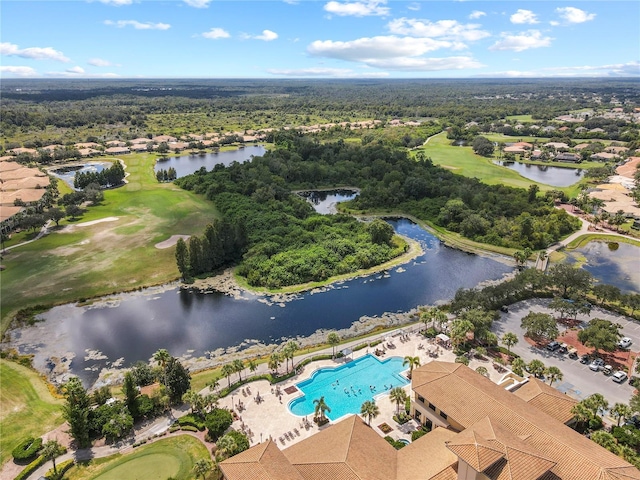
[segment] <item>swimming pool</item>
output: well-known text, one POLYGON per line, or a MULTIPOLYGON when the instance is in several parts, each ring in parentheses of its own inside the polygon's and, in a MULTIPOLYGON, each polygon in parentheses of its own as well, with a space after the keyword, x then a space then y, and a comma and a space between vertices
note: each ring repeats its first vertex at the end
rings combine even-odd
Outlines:
POLYGON ((377 395, 387 392, 394 387, 407 385, 409 381, 399 373, 407 369, 402 364, 404 360, 400 357, 392 357, 381 361, 376 357, 370 354, 340 366, 332 368, 322 368, 315 371, 309 379, 300 382, 295 386, 304 394, 289 403, 289 409, 294 415, 303 416, 314 414, 314 400, 324 396, 325 402, 332 411, 325 413, 330 420, 335 420, 347 414, 358 414, 364 401, 371 400, 377 395))

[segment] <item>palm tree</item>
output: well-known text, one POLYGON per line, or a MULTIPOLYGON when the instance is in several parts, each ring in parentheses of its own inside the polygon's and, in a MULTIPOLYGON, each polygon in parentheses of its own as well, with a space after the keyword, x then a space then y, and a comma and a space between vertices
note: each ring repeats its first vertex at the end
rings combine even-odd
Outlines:
POLYGON ((367 423, 369 426, 372 419, 377 417, 380 412, 379 408, 374 401, 370 400, 366 400, 361 406, 360 414, 367 418, 367 423))
POLYGON ((507 348, 508 353, 509 357, 511 355, 510 348, 518 343, 519 340, 518 337, 515 333, 511 332, 506 332, 503 336, 501 341, 507 348))
POLYGON ((416 367, 420 366, 420 358, 417 356, 406 356, 404 357, 403 366, 409 365, 409 371, 408 378, 411 378, 413 368, 416 367))
POLYGON ((571 409, 571 413, 573 414, 575 419, 578 424, 586 423, 590 421, 593 416, 591 410, 584 405, 583 400, 573 406, 571 409))
POLYGON ((396 414, 400 413, 399 412, 400 404, 405 403, 408 397, 407 393, 405 391, 402 387, 393 387, 390 392, 390 398, 391 402, 396 403, 396 414))
POLYGON ((517 357, 512 361, 511 366, 511 370, 516 374, 521 376, 524 374, 524 370, 526 366, 525 362, 522 358, 518 357, 517 357))
POLYGON ((582 401, 587 408, 590 409, 594 417, 597 416, 601 416, 608 407, 608 402, 603 395, 599 393, 596 393, 589 396, 582 401))
POLYGON ((286 345, 283 350, 283 355, 286 360, 286 367, 287 373, 289 370, 288 365, 290 359, 293 367, 293 358, 299 346, 296 341, 291 341, 286 344, 286 345))
POLYGON ((225 435, 218 439, 216 443, 217 453, 219 453, 222 458, 227 458, 232 455, 233 452, 237 449, 237 445, 235 439, 229 435, 225 435))
POLYGON ((215 378, 217 379, 214 379, 205 385, 209 387, 210 391, 214 392, 219 386, 219 378, 215 378))
POLYGON ((248 367, 251 372, 253 373, 257 370, 258 366, 258 365, 255 359, 250 359, 248 363, 248 367))
POLYGON ((476 368, 476 372, 483 376, 488 377, 489 375, 489 373, 486 367, 482 366, 480 366, 476 368))
POLYGON ((550 383, 548 384, 552 385, 554 381, 561 381, 563 378, 563 374, 561 370, 557 367, 555 366, 551 366, 547 368, 546 367, 545 374, 550 381, 550 383))
POLYGON ((537 378, 543 375, 546 369, 545 365, 544 364, 541 360, 535 359, 528 363, 527 370, 537 378))
POLYGON ((234 369, 232 365, 233 364, 226 364, 222 366, 221 372, 222 376, 226 377, 228 380, 228 388, 230 388, 230 376, 234 373, 234 369))
POLYGON ((205 480, 206 476, 212 468, 211 463, 205 459, 200 459, 194 464, 193 471, 196 476, 201 476, 203 480, 205 480))
POLYGON ((166 363, 170 360, 171 356, 166 349, 158 349, 153 355, 153 360, 157 362, 158 365, 162 367, 163 373, 163 379, 164 377, 163 383, 166 387, 166 363))
POLYGON ((448 321, 447 315, 437 307, 432 307, 424 313, 421 317, 426 327, 428 322, 435 327, 437 324, 437 330, 440 331, 442 327, 442 325, 448 321))
POLYGON ((611 416, 617 420, 617 426, 619 426, 623 418, 626 419, 632 416, 633 412, 630 407, 626 404, 620 403, 615 403, 610 412, 611 416))
POLYGON ((614 453, 617 453, 618 447, 617 439, 610 433, 603 430, 592 432, 589 438, 593 441, 602 447, 614 453))
POLYGON ((61 444, 56 440, 48 440, 42 447, 41 454, 44 458, 53 462, 53 466, 54 474, 58 475, 55 461, 56 457, 63 454, 65 450, 61 444))
POLYGON ((325 401, 324 396, 321 396, 320 399, 313 400, 314 405, 315 403, 314 412, 315 416, 313 417, 319 422, 324 422, 326 419, 325 412, 331 412, 330 408, 325 401))
POLYGON ((235 373, 238 373, 239 377, 239 381, 241 381, 241 373, 245 367, 244 363, 241 359, 236 359, 232 361, 232 366, 235 373))
POLYGON ((281 355, 277 352, 273 352, 270 357, 269 361, 268 366, 273 372, 277 373, 277 372, 282 360, 281 355))
POLYGON ((328 334, 327 338, 327 342, 331 345, 333 350, 332 355, 335 359, 335 346, 337 346, 340 342, 340 338, 339 336, 336 332, 332 332, 328 334))

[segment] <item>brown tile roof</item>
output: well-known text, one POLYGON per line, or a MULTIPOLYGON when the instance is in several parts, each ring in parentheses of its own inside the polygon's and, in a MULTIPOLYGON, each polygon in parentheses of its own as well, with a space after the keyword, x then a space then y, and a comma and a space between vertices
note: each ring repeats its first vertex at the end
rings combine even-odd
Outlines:
POLYGON ((577 401, 559 391, 551 386, 532 376, 527 379, 529 380, 517 389, 513 393, 528 403, 535 406, 562 423, 569 423, 574 417, 571 410, 577 401))
POLYGON ((415 392, 427 399, 448 415, 450 419, 467 428, 488 416, 493 421, 500 422, 510 433, 525 439, 525 444, 545 457, 558 463, 551 472, 564 480, 602 480, 609 475, 623 473, 631 478, 640 479, 640 471, 622 459, 569 428, 539 409, 534 408, 516 395, 507 391, 464 365, 435 361, 413 370, 412 387, 415 392))
POLYGON ((7 191, 23 189, 29 189, 44 188, 50 185, 50 178, 47 176, 32 176, 29 177, 4 181, 0 185, 0 190, 7 191))
POLYGON ((46 192, 46 189, 23 189, 7 192, 0 192, 0 204, 5 205, 14 205, 15 200, 19 199, 27 204, 37 202, 41 199, 46 192))
POLYGON ((386 480, 395 478, 397 461, 396 450, 387 442, 362 421, 360 417, 354 415, 316 434, 304 441, 285 449, 283 453, 305 478, 319 478, 324 468, 334 472, 340 472, 340 477, 327 474, 322 478, 377 480, 386 480), (350 477, 349 469, 355 476, 350 477))
MULTIPOLYGON (((1 162, 0 163, 0 173, 14 170, 19 169, 24 167, 19 163, 11 161, 3 161, 1 162)), ((7 157, 12 159, 15 157, 7 157)), ((8 158, 6 157, 1 157, 4 158, 8 158)))
MULTIPOLYGON (((456 455, 446 447, 445 442, 453 439, 457 435, 454 431, 438 427, 411 443, 397 452, 398 460, 397 474, 396 478, 403 480, 419 480, 435 478, 444 471, 450 471, 452 466, 456 465, 458 459, 456 455)), ((458 478, 453 470, 454 476, 450 478, 458 478)))
POLYGON ((20 206, 6 205, 0 205, 0 223, 12 217, 20 212, 24 208, 20 206))
POLYGON ((303 478, 291 464, 273 441, 270 440, 253 447, 220 463, 220 467, 225 477, 235 480, 303 480, 303 478))
POLYGON ((45 177, 48 175, 35 168, 29 168, 20 166, 22 167, 16 169, 6 170, 1 171, 1 178, 3 181, 14 180, 31 177, 45 177))

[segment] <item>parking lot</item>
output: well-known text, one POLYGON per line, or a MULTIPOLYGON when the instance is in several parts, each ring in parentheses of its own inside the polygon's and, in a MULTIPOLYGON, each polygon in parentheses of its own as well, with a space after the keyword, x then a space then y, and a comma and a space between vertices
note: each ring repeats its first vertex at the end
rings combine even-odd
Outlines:
MULTIPOLYGON (((507 332, 512 332, 518 335, 519 341, 517 345, 511 347, 511 351, 519 355, 527 363, 534 359, 539 359, 547 366, 556 366, 563 372, 563 379, 554 383, 554 387, 578 400, 585 398, 594 393, 602 393, 612 407, 615 402, 628 403, 635 389, 625 381, 620 384, 613 381, 611 376, 604 375, 601 371, 595 372, 589 369, 589 364, 581 364, 578 359, 572 359, 558 351, 551 352, 544 348, 538 348, 527 341, 524 337, 524 331, 520 326, 521 319, 531 311, 550 314, 555 317, 557 313, 546 307, 551 299, 534 299, 510 305, 507 313, 501 312, 501 319, 493 323, 493 330, 500 338, 507 332)), ((625 317, 594 307, 590 315, 579 315, 577 319, 586 322, 593 318, 605 319, 622 325, 621 333, 633 340, 630 349, 636 355, 640 347, 640 324, 631 321, 625 317)), ((560 334, 565 327, 559 324, 560 334)))

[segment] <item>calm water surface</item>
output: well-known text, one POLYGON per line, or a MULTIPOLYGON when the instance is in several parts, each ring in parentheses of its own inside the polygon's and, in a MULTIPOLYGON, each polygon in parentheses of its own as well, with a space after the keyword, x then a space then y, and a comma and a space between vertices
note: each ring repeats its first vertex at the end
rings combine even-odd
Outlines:
POLYGON ((543 184, 560 187, 564 187, 572 185, 580 180, 584 176, 584 171, 580 169, 557 167, 552 166, 527 164, 519 162, 499 161, 494 161, 495 164, 514 170, 524 177, 543 184))
POLYGON ((167 348, 172 355, 179 356, 188 353, 198 357, 216 349, 236 346, 245 347, 257 342, 275 343, 287 338, 310 335, 320 329, 340 329, 349 327, 362 316, 380 315, 386 312, 408 311, 414 307, 453 297, 457 289, 472 287, 486 280, 495 280, 512 271, 512 267, 491 258, 469 254, 446 247, 434 236, 406 219, 389 220, 398 233, 419 241, 425 250, 424 254, 408 264, 368 277, 348 280, 322 293, 305 292, 283 306, 264 304, 257 296, 247 295, 249 300, 236 299, 222 294, 199 294, 173 289, 155 295, 125 294, 116 306, 84 309, 67 305, 52 309, 43 318, 59 319, 76 355, 71 371, 90 384, 98 377, 95 369, 122 357, 125 367, 138 360, 148 360, 158 348, 167 348), (83 361, 86 349, 100 351, 108 359, 83 361))
POLYGON ((86 164, 66 167, 53 170, 50 173, 67 183, 70 187, 75 189, 74 184, 75 174, 78 172, 84 173, 93 172, 98 173, 111 166, 111 162, 87 162, 86 164))
POLYGON ((251 159, 252 156, 262 156, 267 150, 261 145, 251 145, 240 149, 225 151, 217 153, 196 154, 178 157, 173 157, 161 158, 157 160, 154 170, 156 172, 162 169, 167 170, 171 167, 175 169, 178 177, 182 177, 193 173, 203 167, 208 171, 212 169, 215 165, 220 164, 227 166, 234 162, 242 163, 251 159))

